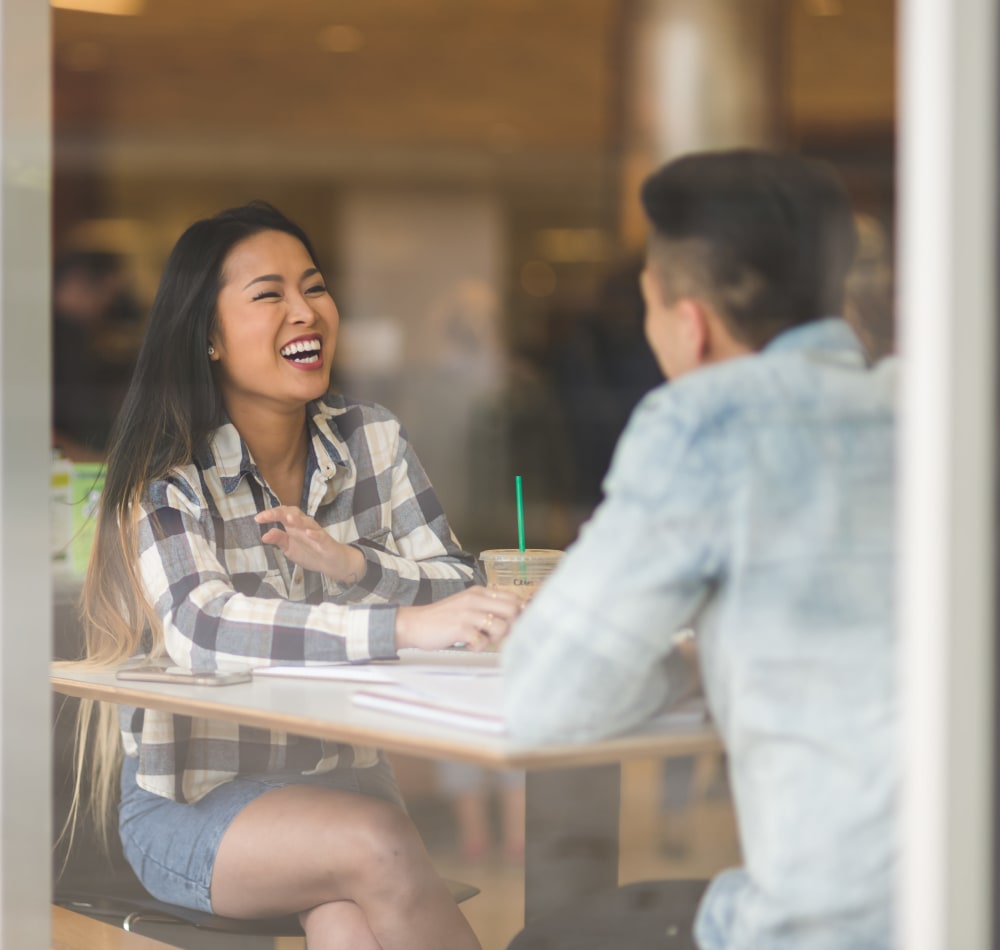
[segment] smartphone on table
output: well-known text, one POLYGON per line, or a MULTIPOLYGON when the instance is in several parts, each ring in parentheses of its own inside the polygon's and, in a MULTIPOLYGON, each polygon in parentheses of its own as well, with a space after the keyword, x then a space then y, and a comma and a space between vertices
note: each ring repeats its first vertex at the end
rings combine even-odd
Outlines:
POLYGON ((250 670, 199 672, 191 672, 175 666, 140 665, 117 670, 116 676, 117 680, 146 682, 177 683, 191 685, 220 686, 249 682, 252 678, 250 670))

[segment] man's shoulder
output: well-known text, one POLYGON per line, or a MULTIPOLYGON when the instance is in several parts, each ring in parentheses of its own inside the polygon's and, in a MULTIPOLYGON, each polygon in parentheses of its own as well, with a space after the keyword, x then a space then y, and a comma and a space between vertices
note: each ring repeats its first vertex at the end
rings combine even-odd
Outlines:
POLYGON ((875 425, 891 428, 895 413, 895 360, 886 361, 873 368, 838 361, 836 355, 816 358, 797 352, 761 352, 706 366, 660 386, 648 393, 636 408, 616 454, 631 469, 656 467, 676 463, 682 455, 690 460, 693 450, 708 467, 718 454, 744 456, 740 446, 755 439, 763 430, 771 433, 784 428, 790 432, 875 425))
POLYGON ((889 357, 872 368, 854 353, 833 351, 771 351, 766 350, 704 367, 683 377, 656 394, 651 404, 655 412, 671 412, 702 424, 726 422, 775 424, 783 419, 814 417, 818 419, 862 415, 893 415, 895 406, 896 360, 889 357))
POLYGON ((760 356, 755 355, 736 358, 704 367, 662 384, 649 392, 640 402, 635 411, 636 421, 655 424, 670 419, 674 425, 687 429, 695 428, 719 417, 747 408, 747 394, 761 395, 760 388, 752 383, 761 375, 760 356))

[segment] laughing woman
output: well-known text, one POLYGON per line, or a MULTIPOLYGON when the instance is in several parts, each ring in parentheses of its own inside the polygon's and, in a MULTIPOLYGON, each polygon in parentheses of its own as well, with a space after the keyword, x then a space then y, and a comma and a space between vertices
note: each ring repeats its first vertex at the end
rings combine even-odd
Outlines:
MULTIPOLYGON (((478 586, 474 560, 459 547, 398 421, 387 411, 328 392, 339 317, 306 234, 271 206, 255 203, 195 223, 180 237, 166 265, 132 383, 112 436, 97 539, 83 594, 88 656, 94 664, 114 665, 138 653, 165 654, 190 670, 392 657, 400 647, 436 649, 462 642, 475 650, 504 635, 518 601, 478 586)), ((242 919, 299 912, 310 948, 473 948, 479 944, 429 860, 404 810, 389 764, 379 751, 139 709, 100 707, 99 740, 90 759, 94 812, 106 824, 120 777, 119 829, 125 854, 143 883, 156 898, 242 919)))

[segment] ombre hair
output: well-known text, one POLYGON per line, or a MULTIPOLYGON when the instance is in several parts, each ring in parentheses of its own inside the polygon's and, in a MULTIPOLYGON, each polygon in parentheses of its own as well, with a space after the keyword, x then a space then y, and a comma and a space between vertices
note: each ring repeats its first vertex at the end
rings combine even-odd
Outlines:
MULTIPOLYGON (((316 264, 316 252, 304 231, 268 203, 256 201, 195 222, 180 236, 166 262, 130 385, 110 436, 104 486, 101 497, 95 541, 84 584, 81 605, 87 663, 99 668, 116 665, 147 647, 154 656, 163 652, 162 624, 145 595, 138 570, 137 515, 142 497, 152 482, 165 477, 175 468, 189 463, 224 419, 222 399, 208 354, 208 340, 216 325, 218 295, 225 282, 224 266, 229 253, 240 242, 261 232, 280 231, 298 238, 316 264)), ((66 827, 72 840, 82 801, 106 845, 121 753, 116 707, 83 699, 80 705, 74 761, 74 797, 66 827)))

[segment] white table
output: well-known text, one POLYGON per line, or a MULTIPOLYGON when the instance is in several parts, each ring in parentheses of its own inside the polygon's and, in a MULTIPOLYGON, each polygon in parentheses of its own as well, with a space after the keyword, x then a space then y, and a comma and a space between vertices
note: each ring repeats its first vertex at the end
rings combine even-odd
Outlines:
POLYGON ((521 745, 502 735, 482 734, 358 707, 350 697, 362 684, 259 677, 249 683, 219 687, 118 681, 113 672, 88 670, 78 665, 59 665, 52 668, 52 689, 66 695, 223 720, 322 739, 369 745, 417 757, 463 761, 494 769, 526 769, 525 917, 530 918, 585 895, 617 884, 620 764, 624 759, 692 754, 721 748, 719 737, 709 724, 650 728, 610 740, 581 744, 534 747, 521 745))

